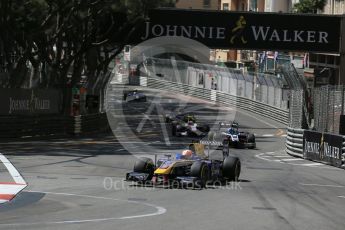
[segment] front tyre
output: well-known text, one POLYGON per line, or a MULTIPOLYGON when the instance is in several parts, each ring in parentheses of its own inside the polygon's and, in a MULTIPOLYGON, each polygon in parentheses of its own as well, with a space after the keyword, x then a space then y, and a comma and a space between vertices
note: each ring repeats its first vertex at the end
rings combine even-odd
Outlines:
POLYGON ((233 181, 238 181, 239 179, 240 174, 241 170, 241 163, 238 157, 233 156, 229 156, 225 158, 223 162, 223 166, 222 170, 223 176, 224 177, 228 180, 233 181))
POLYGON ((141 157, 143 158, 139 158, 135 163, 133 171, 139 173, 145 173, 149 174, 148 178, 147 178, 148 180, 152 179, 154 172, 154 167, 155 169, 154 163, 152 159, 145 157, 141 157))
POLYGON ((190 173, 192 177, 195 177, 199 179, 201 183, 196 186, 198 187, 205 187, 206 184, 209 179, 209 173, 210 175, 209 169, 206 163, 205 162, 197 161, 193 163, 191 167, 191 171, 190 173))

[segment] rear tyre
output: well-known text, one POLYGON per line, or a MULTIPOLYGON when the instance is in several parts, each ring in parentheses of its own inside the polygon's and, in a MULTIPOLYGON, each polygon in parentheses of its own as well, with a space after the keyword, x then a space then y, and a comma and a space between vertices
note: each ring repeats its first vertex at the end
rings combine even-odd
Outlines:
POLYGON ((223 171, 223 177, 230 181, 238 181, 240 175, 241 169, 241 163, 238 157, 230 156, 229 156, 224 159, 223 164, 222 173, 223 171))
POLYGON ((208 133, 210 131, 210 127, 207 125, 202 125, 198 128, 201 132, 208 133))
POLYGON ((133 171, 139 173, 145 173, 149 174, 148 180, 152 179, 152 177, 154 173, 154 163, 152 159, 145 157, 141 157, 143 158, 139 158, 135 163, 133 171))
POLYGON ((209 179, 209 169, 206 163, 205 162, 197 161, 193 163, 191 167, 191 176, 194 177, 198 178, 200 181, 201 182, 197 184, 196 187, 205 187, 206 184, 209 179))
POLYGON ((123 96, 123 97, 124 102, 127 98, 128 93, 124 93, 123 96))
POLYGON ((249 134, 248 137, 248 143, 252 144, 251 145, 251 146, 247 148, 252 149, 256 148, 255 135, 253 134, 249 134))

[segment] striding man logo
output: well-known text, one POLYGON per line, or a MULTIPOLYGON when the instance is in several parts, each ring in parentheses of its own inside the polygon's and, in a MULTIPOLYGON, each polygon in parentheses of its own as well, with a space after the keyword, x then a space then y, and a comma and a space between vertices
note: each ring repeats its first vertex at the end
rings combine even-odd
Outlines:
POLYGON ((232 35, 230 41, 231 44, 234 44, 236 39, 238 39, 243 43, 241 44, 246 44, 247 42, 244 37, 243 34, 244 30, 246 26, 246 21, 244 17, 245 16, 240 16, 236 23, 236 25, 232 30, 232 35))
POLYGON ((320 144, 319 153, 320 159, 323 160, 325 156, 324 149, 324 134, 322 133, 320 144))

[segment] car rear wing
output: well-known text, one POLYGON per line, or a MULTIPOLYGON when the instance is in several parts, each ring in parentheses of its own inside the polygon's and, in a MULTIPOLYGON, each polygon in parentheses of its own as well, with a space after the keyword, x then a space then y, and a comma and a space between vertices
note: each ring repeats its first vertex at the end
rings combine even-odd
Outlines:
POLYGON ((219 122, 219 131, 220 129, 229 128, 234 128, 238 129, 239 125, 237 122, 219 122))
POLYGON ((208 154, 207 154, 209 158, 209 153, 211 149, 218 150, 222 150, 223 156, 224 158, 228 156, 229 154, 229 144, 227 139, 225 139, 221 141, 212 140, 214 141, 208 140, 200 140, 198 144, 203 146, 203 153, 206 157, 205 151, 206 152, 207 149, 208 154))

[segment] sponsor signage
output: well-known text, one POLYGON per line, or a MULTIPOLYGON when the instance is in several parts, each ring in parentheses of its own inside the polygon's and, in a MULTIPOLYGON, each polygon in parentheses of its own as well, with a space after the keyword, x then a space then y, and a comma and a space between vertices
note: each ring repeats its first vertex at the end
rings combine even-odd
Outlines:
POLYGON ((0 92, 1 104, 0 111, 0 115, 25 115, 48 114, 55 114, 60 112, 61 100, 61 95, 59 91, 50 89, 49 90, 39 89, 1 89, 0 92))
POLYGON ((304 130, 303 145, 304 156, 308 159, 318 161, 326 162, 334 166, 341 167, 342 163, 342 150, 343 136, 317 132, 314 131, 304 130))
POLYGON ((153 38, 163 36, 181 36, 196 40, 212 48, 223 48, 228 49, 232 48, 249 49, 300 51, 339 52, 340 42, 340 16, 309 15, 274 13, 235 12, 223 11, 208 11, 160 9, 158 10, 152 10, 149 15, 149 21, 146 21, 135 36, 137 43, 153 38))

